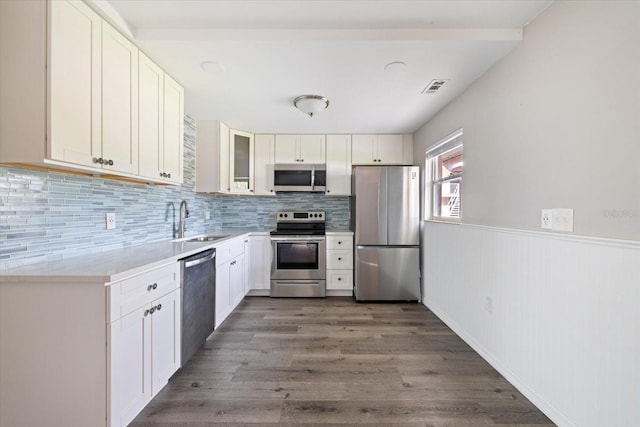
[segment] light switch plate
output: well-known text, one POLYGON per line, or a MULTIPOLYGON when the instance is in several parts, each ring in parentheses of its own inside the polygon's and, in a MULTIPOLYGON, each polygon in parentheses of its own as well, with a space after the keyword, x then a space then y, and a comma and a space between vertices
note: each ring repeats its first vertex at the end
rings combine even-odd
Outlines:
POLYGON ((210 220, 211 216, 211 215, 210 211, 205 211, 205 220, 210 220))
POLYGON ((573 232, 573 209, 553 209, 553 213, 552 224, 553 230, 569 232, 573 232))
POLYGON ((116 217, 115 213, 111 212, 113 213, 106 213, 106 229, 110 230, 116 228, 116 217))
POLYGON ((541 214, 541 228, 546 229, 552 229, 553 227, 553 210, 551 209, 542 209, 541 214))

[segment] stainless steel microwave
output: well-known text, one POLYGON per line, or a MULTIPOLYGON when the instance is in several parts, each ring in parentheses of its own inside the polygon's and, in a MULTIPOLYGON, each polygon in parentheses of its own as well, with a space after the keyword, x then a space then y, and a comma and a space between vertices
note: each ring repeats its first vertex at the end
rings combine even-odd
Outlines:
POLYGON ((274 188, 276 192, 325 192, 326 186, 326 168, 324 164, 274 164, 274 188))

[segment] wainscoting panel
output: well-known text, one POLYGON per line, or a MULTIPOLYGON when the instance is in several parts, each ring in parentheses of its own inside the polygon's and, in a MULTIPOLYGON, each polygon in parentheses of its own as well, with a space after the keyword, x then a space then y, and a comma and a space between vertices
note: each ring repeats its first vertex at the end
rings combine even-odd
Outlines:
POLYGON ((426 305, 518 388, 558 425, 588 427, 640 425, 640 242, 611 240, 550 233, 521 231, 478 226, 427 222, 424 226, 423 300, 426 305))

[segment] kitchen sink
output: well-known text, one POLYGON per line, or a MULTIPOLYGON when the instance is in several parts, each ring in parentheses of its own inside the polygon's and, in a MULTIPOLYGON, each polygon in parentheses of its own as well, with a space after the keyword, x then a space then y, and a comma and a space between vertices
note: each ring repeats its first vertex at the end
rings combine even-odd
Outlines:
POLYGON ((200 236, 186 239, 183 241, 190 242, 205 242, 214 241, 228 237, 230 235, 203 235, 205 236, 200 236))

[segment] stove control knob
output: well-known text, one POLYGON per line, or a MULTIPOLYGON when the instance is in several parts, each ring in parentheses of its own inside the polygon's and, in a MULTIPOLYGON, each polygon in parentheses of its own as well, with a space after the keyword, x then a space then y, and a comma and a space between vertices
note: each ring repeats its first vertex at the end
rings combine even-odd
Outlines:
POLYGON ((285 213, 284 216, 286 219, 288 216, 288 214, 285 213))
POLYGON ((323 216, 321 212, 319 215, 319 217, 322 217, 323 216))

